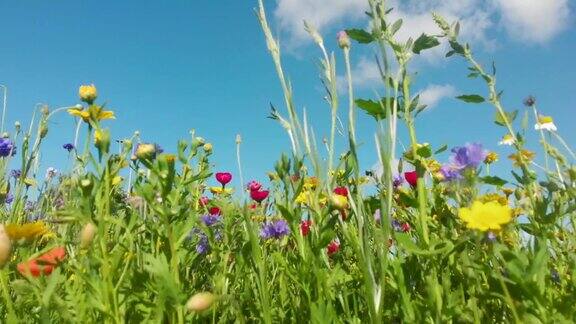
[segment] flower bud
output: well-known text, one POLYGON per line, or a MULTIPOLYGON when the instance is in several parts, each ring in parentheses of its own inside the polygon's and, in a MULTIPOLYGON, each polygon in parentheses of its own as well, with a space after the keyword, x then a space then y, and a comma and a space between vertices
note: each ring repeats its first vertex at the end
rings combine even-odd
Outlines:
POLYGON ((18 121, 16 121, 14 125, 16 132, 19 132, 21 129, 21 123, 18 121))
POLYGON ((237 134, 236 137, 235 143, 238 144, 240 144, 242 141, 241 135, 239 134, 237 134))
POLYGON ((94 238, 97 231, 97 226, 90 222, 85 225, 80 234, 80 245, 82 249, 88 248, 91 244, 94 238))
POLYGON ((82 101, 88 103, 88 104, 92 104, 97 97, 97 91, 96 87, 92 84, 90 85, 83 85, 79 87, 79 96, 82 101))
POLYGON ((348 206, 348 201, 347 197, 337 194, 332 194, 330 198, 330 201, 332 205, 336 208, 340 210, 346 209, 348 206))
POLYGON ((212 144, 211 143, 208 143, 204 144, 203 148, 206 153, 211 153, 213 148, 212 144))
POLYGON ((156 145, 153 144, 143 143, 137 146, 135 154, 138 159, 143 160, 151 160, 155 158, 156 154, 156 145))
POLYGON ((11 242, 9 237, 5 230, 4 225, 0 224, 0 269, 4 267, 5 263, 6 264, 10 257, 11 249, 11 242))
POLYGON ((337 33, 337 38, 338 46, 343 49, 345 48, 349 48, 351 44, 350 39, 346 31, 341 31, 337 33))
POLYGON ((215 296, 209 292, 202 292, 194 295, 187 301, 186 305, 186 309, 191 312, 200 312, 206 310, 211 307, 215 300, 215 296))

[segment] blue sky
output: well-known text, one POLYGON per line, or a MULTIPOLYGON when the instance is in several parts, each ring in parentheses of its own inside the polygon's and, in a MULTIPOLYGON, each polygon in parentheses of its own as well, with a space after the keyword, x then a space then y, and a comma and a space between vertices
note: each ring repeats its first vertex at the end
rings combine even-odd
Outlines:
MULTIPOLYGON (((254 11, 256 0, 227 1, 103 1, 95 2, 53 1, 0 2, 0 83, 8 87, 8 126, 17 120, 27 125, 35 103, 47 103, 52 109, 77 103, 77 89, 80 84, 93 83, 99 88, 100 99, 116 112, 117 120, 107 123, 117 140, 140 130, 143 140, 156 142, 171 150, 178 139, 188 137, 190 128, 213 144, 215 169, 235 171, 235 134, 243 135, 242 153, 245 178, 263 180, 281 153, 289 151, 289 141, 280 126, 266 117, 271 102, 284 113, 282 93, 254 11)), ((576 130, 573 126, 576 106, 575 64, 573 58, 576 47, 574 8, 567 0, 479 0, 447 1, 434 0, 424 3, 413 1, 405 2, 392 14, 404 19, 405 29, 399 37, 417 36, 423 31, 434 31, 429 12, 434 10, 452 19, 461 18, 464 37, 471 41, 483 63, 497 62, 499 87, 504 90, 504 103, 510 109, 522 109, 522 99, 529 94, 536 96, 541 113, 553 116, 563 138, 575 142, 576 130)), ((318 52, 303 32, 301 22, 304 17, 317 26, 340 61, 342 56, 334 41, 334 34, 342 28, 367 26, 362 14, 365 0, 280 0, 266 2, 271 22, 283 45, 285 68, 294 86, 295 99, 299 109, 306 107, 319 140, 328 133, 329 113, 318 77, 318 52)), ((439 147, 444 144, 452 146, 475 140, 507 156, 507 151, 496 146, 504 130, 492 123, 493 109, 487 105, 466 105, 452 98, 463 93, 486 93, 479 80, 467 80, 465 66, 459 59, 444 60, 440 48, 413 62, 418 70, 415 90, 425 93, 432 107, 417 120, 419 140, 439 147)), ((65 169, 67 155, 60 145, 72 141, 74 134, 73 119, 64 113, 53 120, 43 151, 42 165, 65 169)), ((352 52, 358 97, 371 98, 383 90, 375 78, 374 48, 354 46, 352 52)), ((360 151, 364 168, 371 168, 376 162, 373 139, 374 121, 359 112, 359 136, 364 142, 360 151)), ((401 140, 407 144, 408 138, 401 131, 401 140)))

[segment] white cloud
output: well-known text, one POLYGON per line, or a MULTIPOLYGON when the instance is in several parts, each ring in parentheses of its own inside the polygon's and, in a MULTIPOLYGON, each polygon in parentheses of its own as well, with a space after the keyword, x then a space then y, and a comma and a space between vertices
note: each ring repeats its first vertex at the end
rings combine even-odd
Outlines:
MULTIPOLYGON (((495 44, 493 38, 488 35, 495 26, 502 24, 512 37, 540 42, 548 41, 566 28, 570 17, 568 0, 429 0, 425 1, 409 0, 389 0, 389 6, 394 8, 389 17, 391 21, 399 18, 403 18, 403 27, 398 34, 401 39, 414 38, 423 32, 433 34, 439 32, 431 17, 431 12, 436 12, 443 16, 449 21, 459 20, 461 24, 461 35, 467 41, 481 44, 489 48, 493 48, 495 44)), ((274 14, 282 30, 289 34, 289 45, 298 46, 310 40, 303 27, 303 20, 307 20, 322 32, 334 32, 335 25, 349 26, 351 22, 365 18, 364 12, 367 6, 367 0, 277 0, 277 4, 274 14)), ((443 49, 439 48, 429 52, 428 57, 439 56, 443 49)))
POLYGON ((533 41, 540 43, 546 42, 551 39, 566 28, 568 24, 570 13, 568 0, 496 0, 496 4, 501 13, 502 19, 502 23, 511 36, 516 37, 522 40, 533 41))
POLYGON ((367 7, 367 0, 278 0, 278 4, 274 12, 274 15, 283 30, 288 32, 290 36, 289 43, 298 45, 310 39, 303 26, 303 20, 307 21, 320 31, 330 27, 337 23, 341 23, 345 20, 354 20, 365 16, 364 13, 367 7))
POLYGON ((443 85, 432 84, 427 86, 424 90, 420 92, 420 104, 426 104, 428 109, 435 107, 439 102, 445 98, 454 96, 456 93, 456 89, 451 85, 447 84, 443 85))

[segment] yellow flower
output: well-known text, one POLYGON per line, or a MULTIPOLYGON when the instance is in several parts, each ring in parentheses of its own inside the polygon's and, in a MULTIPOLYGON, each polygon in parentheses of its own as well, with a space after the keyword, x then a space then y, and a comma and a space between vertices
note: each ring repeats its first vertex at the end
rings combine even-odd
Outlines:
POLYGON ((212 152, 213 148, 213 145, 211 143, 207 143, 203 145, 203 148, 206 153, 208 153, 212 152))
POLYGON ((481 196, 476 200, 478 200, 485 203, 492 202, 496 202, 502 205, 507 205, 508 201, 507 197, 494 193, 490 193, 481 196))
POLYGON ((115 119, 114 111, 107 111, 103 110, 101 106, 95 105, 91 105, 85 110, 80 107, 71 108, 67 110, 69 114, 73 116, 82 118, 83 121, 87 123, 91 120, 97 122, 106 119, 115 119))
POLYGON ((216 187, 210 187, 209 189, 211 193, 216 195, 221 194, 230 194, 234 191, 233 190, 232 188, 225 188, 214 186, 216 187))
POLYGON ((119 184, 123 181, 123 177, 119 176, 115 176, 112 180, 112 185, 114 186, 119 184))
POLYGON ((316 177, 306 177, 304 181, 304 188, 308 190, 312 190, 316 188, 317 187, 319 183, 319 179, 316 177))
POLYGON ((486 164, 491 164, 497 161, 498 161, 499 156, 498 155, 496 152, 491 151, 490 153, 489 151, 484 160, 485 165, 486 164))
POLYGON ((91 104, 97 97, 97 90, 93 83, 92 85, 81 85, 79 88, 79 96, 81 100, 87 103, 91 104))
POLYGON ((295 202, 300 204, 304 204, 308 203, 310 196, 310 192, 305 190, 301 192, 300 193, 297 197, 296 196, 295 202))
POLYGON ((460 208, 459 213, 459 217, 466 223, 466 227, 470 229, 477 229, 481 231, 494 230, 500 230, 502 225, 509 223, 512 218, 512 211, 508 205, 502 205, 499 203, 491 201, 491 202, 484 203, 480 201, 475 201, 470 208, 460 208))
POLYGON ((517 153, 512 154, 507 157, 512 160, 514 165, 518 167, 524 164, 530 163, 533 159, 535 157, 535 153, 531 151, 523 149, 517 153))
POLYGON ((50 230, 43 221, 39 221, 37 222, 27 223, 19 225, 20 224, 9 224, 5 225, 5 230, 8 235, 12 241, 17 241, 23 239, 28 240, 32 240, 50 234, 50 230))

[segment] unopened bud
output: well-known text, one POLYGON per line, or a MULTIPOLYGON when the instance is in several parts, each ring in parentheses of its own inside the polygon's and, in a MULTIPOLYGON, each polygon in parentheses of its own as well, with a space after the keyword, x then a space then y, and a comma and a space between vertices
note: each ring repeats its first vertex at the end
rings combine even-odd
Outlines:
POLYGON ((209 292, 201 292, 203 293, 198 293, 194 295, 187 301, 186 306, 186 310, 193 312, 200 312, 206 310, 211 307, 215 300, 215 296, 209 292))
POLYGON ((337 33, 337 38, 338 46, 343 49, 345 48, 349 48, 351 44, 350 39, 346 31, 341 31, 337 33))
POLYGON ((4 267, 4 266, 8 261, 10 257, 11 250, 12 244, 11 246, 11 241, 8 235, 5 230, 4 225, 0 224, 0 269, 4 267))
POLYGON ((203 148, 206 153, 211 153, 213 148, 212 144, 211 143, 208 143, 204 144, 203 148))
POLYGON ((84 249, 90 246, 94 238, 97 231, 97 226, 92 223, 87 223, 82 230, 80 236, 80 247, 84 249))

